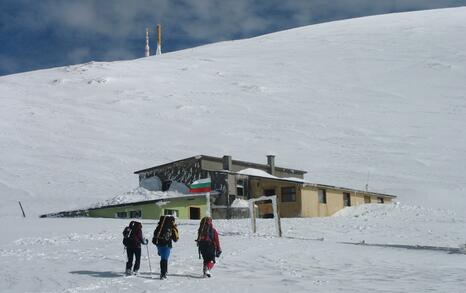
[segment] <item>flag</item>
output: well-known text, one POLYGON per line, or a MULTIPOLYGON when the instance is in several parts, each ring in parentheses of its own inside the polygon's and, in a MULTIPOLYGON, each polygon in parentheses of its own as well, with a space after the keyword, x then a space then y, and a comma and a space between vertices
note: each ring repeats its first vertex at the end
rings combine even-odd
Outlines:
POLYGON ((193 182, 190 186, 190 193, 195 193, 210 192, 211 190, 211 180, 210 178, 206 178, 204 179, 200 179, 193 182))

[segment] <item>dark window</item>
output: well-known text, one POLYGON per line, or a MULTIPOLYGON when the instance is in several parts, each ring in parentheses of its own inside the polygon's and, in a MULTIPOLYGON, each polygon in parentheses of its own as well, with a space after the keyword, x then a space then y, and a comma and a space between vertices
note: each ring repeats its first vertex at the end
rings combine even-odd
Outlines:
POLYGON ((132 211, 128 212, 130 213, 130 218, 141 218, 142 212, 141 210, 134 210, 136 211, 132 211))
POLYGON ((200 208, 194 207, 190 207, 190 219, 200 219, 200 208))
POLYGON ((318 192, 319 203, 325 204, 327 203, 326 190, 324 189, 319 189, 318 192))
POLYGON ((276 189, 265 189, 263 193, 265 196, 271 196, 276 195, 275 190, 276 189))
POLYGON ((171 215, 177 217, 178 217, 179 211, 174 209, 164 209, 164 215, 171 215))
POLYGON ((296 200, 296 188, 294 187, 282 187, 281 190, 281 196, 282 202, 295 202, 296 200))
POLYGON ((162 186, 162 191, 165 191, 169 190, 170 186, 172 182, 169 180, 165 180, 167 181, 163 181, 162 186))
POLYGON ((376 198, 378 199, 378 203, 384 204, 382 203, 384 203, 384 199, 385 198, 381 197, 376 198))
POLYGON ((236 187, 237 191, 237 195, 240 196, 244 196, 244 187, 245 183, 244 180, 240 179, 239 180, 238 178, 236 187))
POLYGON ((344 206, 351 206, 351 198, 350 193, 344 192, 343 195, 343 200, 344 206))
POLYGON ((117 218, 127 218, 127 212, 117 212, 116 214, 117 218))
POLYGON ((371 199, 370 196, 364 196, 364 203, 371 203, 371 199))

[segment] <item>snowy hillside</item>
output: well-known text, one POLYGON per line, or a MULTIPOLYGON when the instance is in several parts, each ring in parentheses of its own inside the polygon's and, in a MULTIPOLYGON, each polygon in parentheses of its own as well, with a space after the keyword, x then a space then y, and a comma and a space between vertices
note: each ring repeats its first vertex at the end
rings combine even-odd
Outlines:
POLYGON ((132 61, 83 64, 0 77, 0 216, 20 216, 17 200, 22 201, 28 215, 71 209, 108 199, 137 187, 137 177, 132 171, 199 154, 219 156, 230 154, 235 159, 264 163, 266 153, 276 154, 276 165, 309 171, 306 181, 363 189, 368 182, 369 190, 399 195, 399 201, 410 204, 459 210, 466 209, 466 37, 466 7, 361 18, 303 27, 245 40, 225 42, 132 61))

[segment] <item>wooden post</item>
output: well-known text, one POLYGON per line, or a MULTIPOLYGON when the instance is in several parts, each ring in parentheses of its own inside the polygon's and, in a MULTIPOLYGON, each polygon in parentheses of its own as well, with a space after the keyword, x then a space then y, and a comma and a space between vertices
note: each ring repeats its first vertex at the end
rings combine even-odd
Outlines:
POLYGON ((255 202, 260 201, 268 201, 268 200, 272 201, 275 225, 277 234, 278 237, 282 237, 281 223, 279 213, 277 200, 277 196, 275 195, 273 196, 263 196, 249 200, 249 205, 251 221, 251 225, 252 227, 253 233, 256 233, 256 219, 255 215, 254 206, 255 202))
POLYGON ((256 233, 256 221, 254 205, 254 201, 252 200, 249 201, 249 206, 251 222, 252 232, 255 233, 256 233))
POLYGON ((25 218, 26 217, 25 214, 24 210, 20 201, 18 201, 20 207, 22 212, 23 217, 25 218))
POLYGON ((206 195, 206 212, 205 212, 207 217, 211 217, 211 209, 210 196, 210 192, 207 192, 206 195))
POLYGON ((273 210, 275 222, 276 229, 278 237, 282 237, 281 223, 280 218, 278 207, 277 198, 276 194, 275 196, 271 196, 273 210))

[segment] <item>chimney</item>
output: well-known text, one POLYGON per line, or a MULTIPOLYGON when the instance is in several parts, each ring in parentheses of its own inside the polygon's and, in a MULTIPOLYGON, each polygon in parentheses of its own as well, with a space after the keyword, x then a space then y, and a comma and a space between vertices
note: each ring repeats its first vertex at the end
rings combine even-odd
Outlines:
POLYGON ((271 175, 275 176, 275 156, 273 155, 267 155, 267 163, 269 170, 268 170, 271 175))
POLYGON ((227 170, 231 171, 232 163, 232 157, 227 155, 224 155, 223 158, 223 169, 225 170, 227 170))
POLYGON ((156 55, 160 55, 162 54, 161 49, 161 25, 159 24, 158 23, 156 27, 157 31, 157 46, 156 55))
POLYGON ((146 28, 146 38, 145 53, 145 57, 149 57, 150 55, 149 40, 149 28, 146 28))

